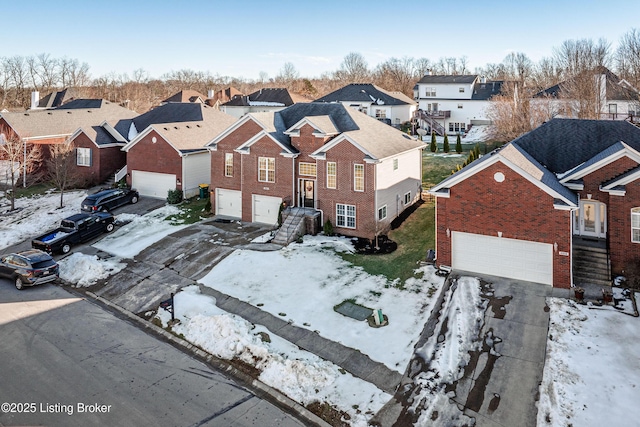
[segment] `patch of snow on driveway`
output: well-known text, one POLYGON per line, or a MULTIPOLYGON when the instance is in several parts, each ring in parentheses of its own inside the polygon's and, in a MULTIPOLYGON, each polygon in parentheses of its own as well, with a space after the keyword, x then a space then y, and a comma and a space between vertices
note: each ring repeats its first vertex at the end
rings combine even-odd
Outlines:
POLYGON ((78 287, 89 286, 93 285, 99 280, 105 279, 111 275, 115 274, 123 269, 127 265, 119 262, 119 259, 99 259, 94 255, 87 255, 77 252, 59 261, 60 271, 60 278, 78 287))

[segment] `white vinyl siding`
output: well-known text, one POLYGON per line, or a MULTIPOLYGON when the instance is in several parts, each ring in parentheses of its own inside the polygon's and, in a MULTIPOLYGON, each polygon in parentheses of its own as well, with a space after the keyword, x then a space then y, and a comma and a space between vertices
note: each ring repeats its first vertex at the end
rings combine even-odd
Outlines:
POLYGON ((199 194, 199 184, 209 184, 211 180, 211 161, 209 152, 188 155, 182 158, 182 169, 183 173, 182 184, 183 193, 185 198, 193 197, 199 194))

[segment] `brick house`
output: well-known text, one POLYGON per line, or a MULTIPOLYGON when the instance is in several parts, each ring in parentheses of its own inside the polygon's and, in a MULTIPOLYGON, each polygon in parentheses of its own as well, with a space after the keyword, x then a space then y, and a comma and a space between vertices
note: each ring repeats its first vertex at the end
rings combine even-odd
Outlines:
POLYGON ((46 160, 49 156, 49 145, 58 144, 68 141, 76 146, 76 170, 87 185, 100 182, 126 164, 124 156, 120 151, 125 142, 116 128, 121 121, 133 118, 138 113, 102 99, 75 99, 57 108, 29 110, 22 112, 0 112, 0 129, 10 129, 23 141, 28 149, 36 145, 42 146, 43 160, 37 171, 41 173, 46 172, 46 160))
POLYGON ((337 233, 371 238, 388 230, 390 222, 420 198, 421 188, 422 151, 424 144, 373 118, 341 104, 306 103, 296 104, 277 112, 247 114, 210 142, 212 207, 216 214, 253 222, 276 224, 281 204, 312 209, 320 213, 323 225, 329 219, 337 233))
POLYGON ((168 103, 136 117, 128 122, 127 138, 128 142, 122 149, 126 154, 126 169, 122 171, 126 176, 128 185, 138 190, 141 195, 151 197, 166 198, 169 190, 179 189, 186 198, 198 194, 200 184, 208 183, 211 175, 209 153, 205 145, 213 137, 231 125, 236 119, 204 104, 197 103, 168 103))
POLYGON ((436 242, 438 262, 455 269, 542 283, 564 288, 585 283, 610 283, 611 274, 622 274, 640 259, 640 129, 627 122, 566 119, 554 119, 478 160, 441 182, 429 191, 436 196, 436 242), (595 260, 600 253, 606 260, 598 266, 595 260))

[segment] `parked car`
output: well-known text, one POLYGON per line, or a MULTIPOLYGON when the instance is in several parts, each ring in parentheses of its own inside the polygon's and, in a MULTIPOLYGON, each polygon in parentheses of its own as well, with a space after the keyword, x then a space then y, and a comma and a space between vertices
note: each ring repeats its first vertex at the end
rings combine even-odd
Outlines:
POLYGON ((123 205, 130 203, 134 204, 138 202, 139 198, 139 195, 137 191, 132 189, 109 189, 92 194, 86 197, 81 204, 81 210, 87 212, 97 212, 108 211, 123 205))
POLYGON ((32 247, 48 253, 61 253, 65 254, 69 252, 72 245, 84 242, 105 232, 111 232, 114 228, 115 217, 111 213, 105 212, 97 212, 92 214, 82 213, 73 215, 67 218, 62 220, 59 227, 33 239, 32 242, 32 247))
POLYGON ((50 255, 39 250, 28 250, 23 252, 7 254, 0 259, 0 276, 13 280, 16 288, 21 291, 25 286, 32 286, 53 281, 59 277, 59 266, 50 255))

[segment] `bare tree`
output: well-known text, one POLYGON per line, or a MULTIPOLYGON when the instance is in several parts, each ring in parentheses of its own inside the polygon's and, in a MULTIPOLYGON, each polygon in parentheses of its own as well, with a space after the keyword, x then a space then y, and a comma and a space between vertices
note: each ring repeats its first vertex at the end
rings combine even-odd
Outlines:
POLYGON ((370 74, 367 63, 362 54, 354 52, 351 52, 345 56, 340 66, 339 70, 335 72, 334 77, 335 78, 344 84, 353 83, 366 83, 370 78, 370 74))
POLYGON ((378 65, 374 71, 374 75, 376 83, 388 90, 393 90, 400 91, 408 96, 412 96, 415 83, 417 77, 413 58, 404 57, 400 59, 396 58, 392 58, 378 65))
POLYGON ((90 84, 91 80, 89 72, 89 65, 85 62, 81 63, 76 59, 65 58, 64 57, 59 61, 60 67, 60 78, 62 87, 81 87, 90 84))
POLYGON ((50 145, 50 157, 46 160, 47 168, 47 177, 60 192, 60 208, 63 208, 63 199, 65 190, 74 185, 78 182, 79 175, 75 166, 76 156, 76 150, 72 143, 68 140, 63 143, 50 145))
POLYGON ((599 67, 610 67, 611 58, 610 49, 610 45, 605 39, 601 38, 597 43, 590 39, 572 40, 564 41, 559 48, 554 49, 554 58, 559 68, 563 71, 565 79, 599 67))
POLYGON ((621 39, 615 55, 615 59, 617 64, 617 70, 620 77, 625 79, 635 87, 638 88, 640 85, 640 31, 634 28, 623 35, 621 39))
POLYGON ((276 82, 281 83, 285 85, 290 87, 299 77, 299 71, 295 68, 294 64, 290 62, 286 62, 283 66, 279 73, 276 77, 276 82))
POLYGON ((0 158, 6 163, 5 174, 5 181, 10 187, 9 195, 11 210, 15 210, 15 192, 21 171, 30 171, 41 161, 42 157, 41 150, 39 144, 28 148, 18 135, 9 128, 5 127, 0 129, 0 158))
POLYGON ((14 97, 12 105, 14 107, 27 105, 27 100, 30 99, 30 94, 28 94, 27 82, 29 77, 27 64, 25 58, 21 56, 12 56, 14 57, 7 58, 5 64, 9 79, 9 84, 14 88, 14 97))

